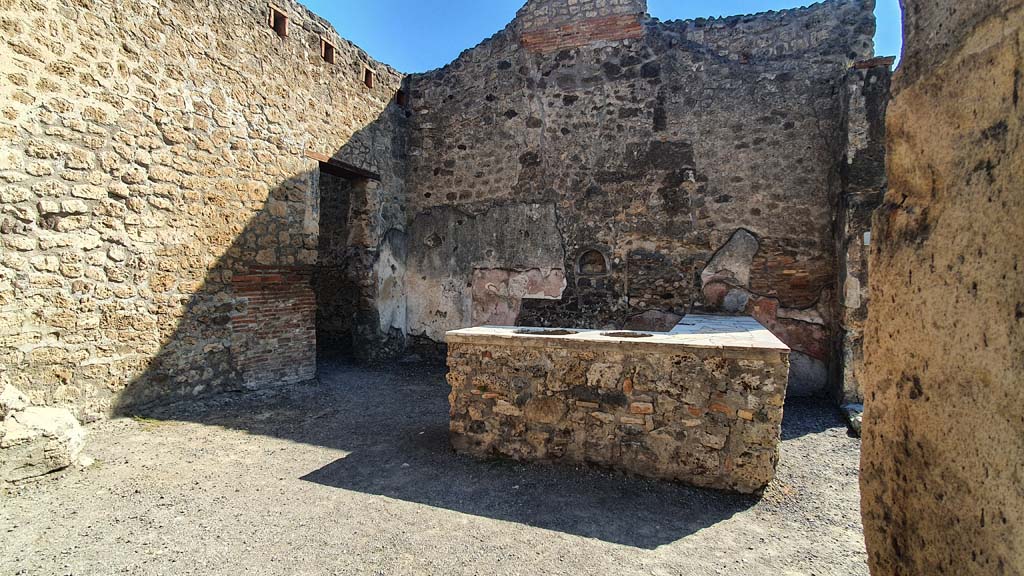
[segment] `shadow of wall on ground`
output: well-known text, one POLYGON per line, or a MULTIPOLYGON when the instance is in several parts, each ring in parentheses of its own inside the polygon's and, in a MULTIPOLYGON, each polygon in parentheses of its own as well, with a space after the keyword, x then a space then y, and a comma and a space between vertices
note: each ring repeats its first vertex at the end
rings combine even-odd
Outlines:
POLYGON ((245 394, 225 394, 201 400, 157 407, 144 413, 146 418, 194 422, 343 451, 348 455, 303 475, 301 479, 328 487, 358 492, 645 549, 655 549, 723 521, 756 504, 760 497, 725 493, 632 476, 588 466, 574 466, 555 463, 522 463, 503 460, 479 460, 453 452, 449 444, 447 390, 443 368, 419 364, 402 364, 386 367, 322 361, 318 382, 245 394))

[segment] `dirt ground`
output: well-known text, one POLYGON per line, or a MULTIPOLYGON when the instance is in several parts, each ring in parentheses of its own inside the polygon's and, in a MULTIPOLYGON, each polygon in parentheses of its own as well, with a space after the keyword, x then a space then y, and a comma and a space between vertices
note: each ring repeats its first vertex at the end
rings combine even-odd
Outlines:
POLYGON ((372 369, 338 363, 322 366, 321 383, 253 393, 225 395, 204 402, 179 405, 141 417, 92 424, 87 449, 96 464, 8 490, 0 498, 0 575, 205 575, 491 574, 806 575, 867 575, 857 481, 859 440, 850 437, 837 412, 822 400, 787 402, 781 460, 777 478, 762 497, 735 496, 584 467, 474 460, 451 453, 447 443, 447 387, 441 367, 417 365, 372 369))

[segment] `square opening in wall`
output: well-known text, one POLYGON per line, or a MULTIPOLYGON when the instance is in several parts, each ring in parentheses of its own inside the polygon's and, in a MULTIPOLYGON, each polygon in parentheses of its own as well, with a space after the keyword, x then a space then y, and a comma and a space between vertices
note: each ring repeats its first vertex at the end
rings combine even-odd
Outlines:
POLYGON ((324 61, 331 64, 335 64, 335 46, 327 41, 321 37, 321 55, 324 61))
POLYGON ((287 37, 288 29, 288 18, 283 11, 273 6, 270 6, 269 21, 269 25, 279 37, 287 37))
POLYGON ((407 95, 405 91, 401 89, 396 92, 395 99, 397 105, 403 108, 407 107, 408 103, 408 99, 407 95))
POLYGON ((373 71, 369 69, 364 69, 364 84, 369 88, 373 88, 374 84, 374 75, 373 71))

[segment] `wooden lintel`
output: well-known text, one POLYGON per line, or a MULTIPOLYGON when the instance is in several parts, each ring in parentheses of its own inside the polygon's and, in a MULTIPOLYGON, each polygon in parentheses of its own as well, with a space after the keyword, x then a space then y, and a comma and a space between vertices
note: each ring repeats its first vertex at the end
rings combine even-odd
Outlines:
POLYGON ((326 173, 345 178, 362 179, 374 180, 379 182, 381 178, 379 174, 363 169, 328 155, 306 150, 305 157, 320 161, 321 169, 326 173))

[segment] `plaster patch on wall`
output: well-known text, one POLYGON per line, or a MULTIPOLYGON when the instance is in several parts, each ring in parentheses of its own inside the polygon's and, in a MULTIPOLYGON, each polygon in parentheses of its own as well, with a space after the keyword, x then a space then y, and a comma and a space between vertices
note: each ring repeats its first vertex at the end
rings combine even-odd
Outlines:
POLYGON ((444 342, 446 331, 468 326, 463 319, 469 319, 471 302, 465 281, 452 277, 440 279, 407 273, 406 278, 406 307, 409 334, 413 336, 424 336, 436 342, 444 342))
POLYGON ((474 270, 472 282, 472 324, 476 326, 485 325, 508 326, 516 325, 520 313, 522 300, 529 299, 559 300, 567 286, 564 269, 544 269, 516 270, 479 268, 474 270))
POLYGON ((750 282, 750 270, 753 259, 760 247, 758 239, 745 229, 738 229, 733 234, 729 241, 716 253, 701 274, 702 283, 706 285, 713 281, 721 281, 737 286, 748 287, 750 282))
POLYGON ((434 207, 420 212, 413 218, 409 233, 410 251, 406 276, 407 317, 409 333, 426 336, 436 341, 443 341, 445 332, 469 326, 492 315, 474 311, 475 270, 494 270, 497 276, 489 281, 497 287, 495 294, 508 293, 522 294, 514 306, 499 305, 496 297, 492 298, 493 323, 517 317, 523 296, 543 294, 556 299, 561 297, 565 282, 563 269, 565 256, 553 203, 496 205, 477 213, 446 207, 434 207), (518 271, 518 277, 514 280, 509 273, 518 271))
POLYGON ((796 397, 814 396, 823 393, 824 385, 828 378, 827 367, 822 361, 802 353, 794 351, 790 355, 790 361, 789 380, 787 390, 787 396, 796 397))
POLYGON ((393 328, 406 334, 407 328, 406 316, 405 269, 406 250, 404 233, 398 230, 391 230, 385 235, 375 267, 375 275, 377 282, 377 298, 376 302, 379 318, 381 332, 386 334, 393 328))
POLYGON ((848 308, 856 309, 861 306, 862 294, 861 284, 858 278, 851 275, 846 277, 844 284, 845 300, 842 304, 848 308))

